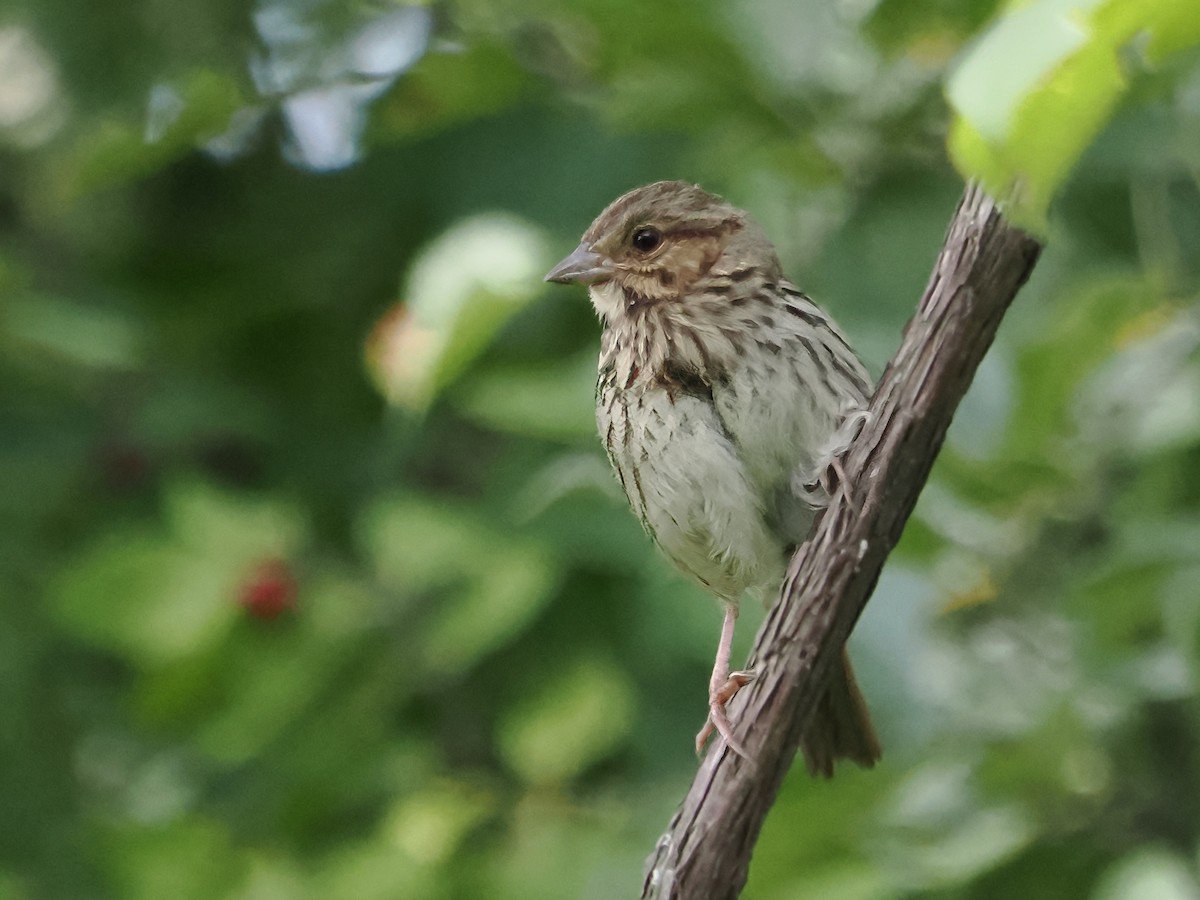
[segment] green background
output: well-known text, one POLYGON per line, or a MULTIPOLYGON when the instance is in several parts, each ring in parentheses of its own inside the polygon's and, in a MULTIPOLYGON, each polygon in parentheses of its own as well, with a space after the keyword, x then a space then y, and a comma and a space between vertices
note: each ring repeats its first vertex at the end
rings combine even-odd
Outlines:
MULTIPOLYGON (((689 783, 720 611, 659 559, 624 506, 594 434, 591 397, 598 326, 583 291, 540 282, 608 200, 659 177, 694 179, 752 212, 774 238, 790 276, 837 317, 875 373, 881 372, 922 289, 966 176, 977 176, 1049 245, 964 402, 924 495, 851 644, 887 753, 879 768, 816 783, 793 771, 764 828, 744 896, 753 900, 913 898, 1200 898, 1200 96, 1200 11, 1191 0, 1076 2, 741 0, 542 0, 432 4, 138 0, 30 0, 0 7, 0 900, 32 898, 588 898, 635 897, 645 858, 689 783)), ((737 641, 743 655, 762 613, 748 608, 737 641)))

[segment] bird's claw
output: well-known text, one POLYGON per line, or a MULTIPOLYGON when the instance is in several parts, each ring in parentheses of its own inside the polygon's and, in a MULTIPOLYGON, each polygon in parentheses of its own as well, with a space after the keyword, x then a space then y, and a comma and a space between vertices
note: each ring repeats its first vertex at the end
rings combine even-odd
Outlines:
POLYGON ((726 712, 726 706, 742 687, 754 680, 756 673, 749 671, 736 671, 728 674, 723 682, 710 684, 709 705, 709 715, 704 726, 696 737, 696 755, 701 755, 708 739, 715 731, 732 751, 745 759, 749 759, 749 755, 739 740, 734 736, 732 727, 726 712))
POLYGON ((828 443, 819 459, 823 460, 817 467, 815 476, 811 477, 804 486, 810 491, 823 490, 829 498, 839 489, 845 492, 849 500, 854 501, 849 492, 849 485, 841 461, 873 416, 867 409, 852 409, 847 412, 840 425, 828 443))

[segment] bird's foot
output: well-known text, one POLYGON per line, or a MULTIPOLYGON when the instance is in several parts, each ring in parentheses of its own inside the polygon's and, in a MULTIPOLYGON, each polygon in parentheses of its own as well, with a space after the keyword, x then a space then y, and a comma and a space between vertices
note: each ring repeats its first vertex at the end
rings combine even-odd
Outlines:
POLYGON ((827 456, 827 464, 821 468, 821 477, 822 485, 831 498, 836 490, 841 490, 852 507, 859 508, 851 489, 850 484, 841 462, 853 443, 872 419, 872 414, 866 409, 855 409, 845 417, 833 438, 827 456))
POLYGON ((840 456, 833 456, 820 474, 820 485, 829 497, 833 497, 837 491, 841 491, 844 495, 848 504, 855 509, 859 509, 848 478, 843 468, 840 456))
POLYGON ((723 679, 719 679, 716 672, 710 685, 709 700, 709 715, 704 726, 696 737, 696 753, 700 755, 708 739, 715 731, 726 743, 731 750, 745 759, 749 759, 748 753, 735 736, 726 712, 726 706, 742 687, 754 680, 756 673, 749 671, 735 671, 726 675, 723 679))
POLYGON ((861 513, 861 507, 854 494, 842 463, 843 458, 864 428, 871 420, 871 414, 865 410, 856 410, 848 414, 822 454, 815 469, 798 473, 793 478, 794 493, 815 509, 823 509, 839 491, 851 507, 861 513))

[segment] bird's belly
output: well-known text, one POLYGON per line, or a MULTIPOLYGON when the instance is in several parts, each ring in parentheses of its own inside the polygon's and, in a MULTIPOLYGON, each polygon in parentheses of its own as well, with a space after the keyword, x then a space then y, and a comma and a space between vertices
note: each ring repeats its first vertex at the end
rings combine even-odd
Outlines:
POLYGON ((716 412, 738 448, 751 480, 764 487, 788 482, 795 472, 812 470, 836 426, 834 401, 820 405, 812 385, 802 380, 789 367, 791 360, 768 356, 755 362, 753 367, 748 362, 732 373, 728 383, 714 397, 716 412))
POLYGON ((783 567, 784 549, 782 540, 770 530, 762 493, 749 478, 745 465, 709 399, 659 390, 610 391, 600 397, 597 420, 611 460, 633 510, 670 560, 680 569, 726 601, 735 602, 746 589, 778 583, 783 567))

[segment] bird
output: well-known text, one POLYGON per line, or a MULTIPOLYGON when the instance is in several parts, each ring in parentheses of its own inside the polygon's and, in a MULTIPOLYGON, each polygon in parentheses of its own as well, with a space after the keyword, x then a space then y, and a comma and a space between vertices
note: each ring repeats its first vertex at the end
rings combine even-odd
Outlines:
MULTIPOLYGON (((749 758, 727 715, 726 705, 755 673, 730 670, 731 647, 740 604, 746 593, 767 601, 779 590, 790 554, 808 537, 819 510, 829 503, 837 457, 861 426, 872 387, 869 374, 833 319, 784 276, 777 252, 763 229, 744 211, 686 181, 660 181, 631 190, 610 203, 589 226, 577 247, 546 274, 545 281, 585 285, 602 326, 596 389, 596 420, 608 458, 636 518, 672 564, 720 601, 723 620, 708 691, 708 716, 695 742, 699 754, 714 730, 734 753, 749 758)), ((839 758, 870 768, 881 756, 880 746, 845 650, 801 744, 809 771, 830 777, 839 758)))

